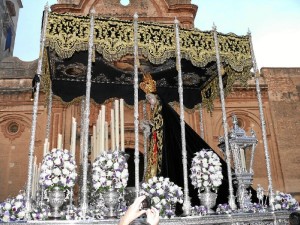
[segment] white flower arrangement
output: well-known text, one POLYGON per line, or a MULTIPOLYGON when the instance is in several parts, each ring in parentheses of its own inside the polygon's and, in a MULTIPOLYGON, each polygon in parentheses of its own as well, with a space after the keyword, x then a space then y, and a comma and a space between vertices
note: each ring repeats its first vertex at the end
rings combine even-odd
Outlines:
POLYGON ((95 189, 101 192, 109 190, 110 188, 123 190, 127 186, 128 176, 129 176, 127 160, 123 152, 117 151, 110 151, 106 152, 103 152, 100 156, 96 158, 92 166, 92 182, 94 189, 95 189))
POLYGON ((142 186, 140 193, 142 195, 149 196, 151 199, 151 205, 152 205, 160 211, 160 216, 167 217, 171 217, 175 214, 173 206, 177 203, 183 203, 183 193, 181 187, 180 187, 173 182, 170 181, 169 178, 159 177, 154 177, 150 179, 149 179, 147 183, 143 183, 142 186))
POLYGON ((19 221, 25 220, 26 211, 25 202, 25 192, 19 194, 14 198, 10 199, 6 199, 4 202, 0 203, 0 222, 4 222, 19 221))
POLYGON ((274 204, 275 210, 297 210, 299 206, 299 202, 289 194, 278 191, 277 190, 275 196, 274 200, 274 204))
POLYGON ((66 150, 59 149, 54 148, 44 157, 41 168, 41 172, 39 180, 39 184, 43 186, 46 189, 51 189, 55 187, 59 187, 62 189, 70 189, 75 185, 75 181, 77 176, 76 167, 77 167, 73 157, 68 150, 64 149, 66 150))
POLYGON ((220 160, 217 154, 212 151, 208 149, 203 149, 200 151, 195 153, 195 155, 192 161, 191 172, 190 177, 195 188, 199 188, 200 191, 204 190, 206 187, 216 191, 221 184, 223 178, 221 165, 220 160))

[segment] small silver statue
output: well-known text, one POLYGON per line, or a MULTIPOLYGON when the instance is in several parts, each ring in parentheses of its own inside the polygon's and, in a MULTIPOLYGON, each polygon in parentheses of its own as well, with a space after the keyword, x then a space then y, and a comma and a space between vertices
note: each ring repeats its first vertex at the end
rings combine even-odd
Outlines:
POLYGON ((259 184, 258 183, 257 192, 257 197, 259 200, 259 204, 263 205, 264 190, 264 188, 259 184))

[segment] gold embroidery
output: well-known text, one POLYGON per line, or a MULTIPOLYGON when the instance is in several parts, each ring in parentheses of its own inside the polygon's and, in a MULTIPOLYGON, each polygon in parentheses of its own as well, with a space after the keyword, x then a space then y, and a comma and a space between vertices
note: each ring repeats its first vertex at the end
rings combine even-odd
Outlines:
MULTIPOLYGON (((69 58, 73 55, 75 51, 81 51, 88 50, 89 25, 90 19, 87 17, 74 16, 69 14, 61 14, 49 13, 45 45, 54 49, 59 56, 63 58, 69 58)), ((97 52, 103 55, 104 58, 109 61, 115 61, 128 54, 133 54, 133 25, 131 21, 122 21, 113 19, 95 18, 95 35, 94 44, 97 52)), ((157 24, 140 22, 139 27, 139 50, 151 63, 158 64, 162 64, 168 59, 175 56, 176 50, 174 30, 173 26, 165 26, 157 24)), ((181 47, 181 53, 183 58, 191 61, 193 65, 200 67, 204 67, 208 63, 216 60, 215 50, 213 36, 211 32, 205 32, 197 30, 182 30, 180 31, 181 47)), ((234 70, 241 71, 244 66, 251 64, 250 40, 248 36, 239 36, 232 34, 222 34, 218 33, 221 61, 231 66, 234 70)))

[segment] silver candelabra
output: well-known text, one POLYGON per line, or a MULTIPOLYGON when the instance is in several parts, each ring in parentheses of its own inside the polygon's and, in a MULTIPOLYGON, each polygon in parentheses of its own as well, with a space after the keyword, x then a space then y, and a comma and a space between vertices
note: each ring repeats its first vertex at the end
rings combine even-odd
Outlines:
MULTIPOLYGON (((245 130, 239 127, 238 122, 236 115, 232 115, 233 125, 232 129, 228 135, 230 151, 233 158, 234 168, 234 181, 237 185, 237 200, 239 204, 239 208, 243 211, 246 211, 252 205, 251 200, 251 193, 247 189, 252 185, 254 172, 253 171, 253 166, 254 154, 257 142, 257 139, 254 131, 251 128, 251 136, 247 136, 245 130), (248 161, 246 155, 247 157, 246 151, 251 150, 250 158, 248 161)), ((224 137, 221 137, 219 141, 220 141, 219 147, 224 151, 225 151, 224 137)))

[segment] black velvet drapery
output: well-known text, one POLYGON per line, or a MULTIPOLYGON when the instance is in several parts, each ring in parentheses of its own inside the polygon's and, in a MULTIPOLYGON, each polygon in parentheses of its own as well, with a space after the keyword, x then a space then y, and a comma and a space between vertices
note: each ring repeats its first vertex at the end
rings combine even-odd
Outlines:
MULTIPOLYGON (((162 114, 164 121, 163 149, 162 168, 161 174, 158 174, 158 176, 169 177, 171 181, 183 188, 184 184, 182 157, 181 134, 180 117, 174 109, 161 98, 162 108, 162 114)), ((192 159, 194 156, 194 154, 204 148, 213 150, 189 125, 185 123, 185 135, 186 141, 187 161, 188 175, 190 175, 190 170, 192 159)), ((220 156, 220 160, 222 165, 222 171, 223 177, 222 183, 218 190, 217 204, 215 205, 221 204, 228 203, 229 190, 229 186, 227 172, 227 164, 220 156)), ((192 205, 200 205, 198 194, 198 189, 195 189, 191 182, 190 178, 188 177, 189 196, 191 197, 191 201, 192 205)), ((251 188, 252 196, 252 200, 257 203, 258 201, 255 190, 251 188)), ((236 188, 234 188, 234 192, 236 192, 236 188)), ((180 214, 180 207, 176 207, 179 209, 180 214)))

